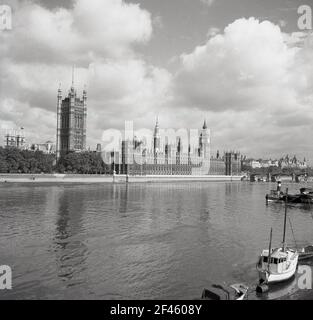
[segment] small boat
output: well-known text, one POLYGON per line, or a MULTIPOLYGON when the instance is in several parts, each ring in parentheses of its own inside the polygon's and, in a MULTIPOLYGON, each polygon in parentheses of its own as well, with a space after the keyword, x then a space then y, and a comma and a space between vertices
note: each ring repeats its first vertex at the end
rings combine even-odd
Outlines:
POLYGON ((284 194, 281 190, 281 181, 278 181, 277 184, 277 188, 276 190, 272 190, 271 189, 270 194, 266 194, 266 202, 280 202, 284 201, 284 194))
POLYGON ((301 250, 299 252, 299 260, 303 260, 312 259, 313 257, 313 245, 308 245, 310 246, 305 247, 301 250))
POLYGON ((212 284, 209 289, 205 289, 203 290, 201 299, 204 300, 243 300, 246 298, 248 291, 249 287, 243 284, 239 283, 238 284, 234 284, 226 287, 218 284, 212 284))
POLYGON ((283 201, 283 202, 287 202, 289 204, 296 204, 303 203, 302 200, 302 195, 300 194, 291 195, 287 194, 289 195, 285 195, 282 197, 283 201))
POLYGON ((286 200, 288 204, 313 204, 313 189, 311 188, 301 188, 299 194, 293 194, 295 195, 287 194, 289 195, 285 194, 281 191, 281 183, 279 180, 276 190, 271 190, 269 194, 266 194, 266 203, 273 202, 286 202, 286 200))
POLYGON ((266 202, 283 202, 284 200, 284 194, 281 192, 276 190, 272 190, 271 189, 270 194, 266 194, 266 202))
POLYGON ((299 196, 301 203, 308 204, 313 204, 313 189, 311 188, 302 188, 301 187, 299 196))
POLYGON ((304 188, 300 188, 300 192, 301 194, 312 195, 313 197, 313 188, 312 188, 302 187, 304 188))
POLYGON ((298 262, 299 254, 296 249, 291 249, 286 247, 286 232, 287 210, 288 189, 287 188, 285 199, 285 211, 283 235, 283 240, 282 247, 272 249, 272 228, 270 235, 269 250, 263 250, 259 258, 259 261, 257 265, 257 269, 259 274, 259 279, 260 285, 281 282, 289 279, 294 276, 297 268, 298 262))

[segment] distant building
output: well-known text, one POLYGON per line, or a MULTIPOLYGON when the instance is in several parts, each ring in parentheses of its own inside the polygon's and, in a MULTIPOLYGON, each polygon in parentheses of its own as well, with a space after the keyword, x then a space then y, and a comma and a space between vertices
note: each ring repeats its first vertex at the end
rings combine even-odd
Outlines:
POLYGON ((262 166, 260 162, 260 161, 253 160, 250 162, 250 166, 254 169, 257 168, 261 168, 262 166))
POLYGON ((289 157, 289 155, 286 155, 286 156, 282 158, 278 161, 280 169, 281 168, 290 168, 305 169, 308 167, 307 164, 305 157, 303 161, 298 160, 295 154, 294 157, 289 157))
POLYGON ((152 145, 152 149, 148 150, 144 148, 142 143, 135 136, 133 140, 125 140, 121 142, 121 146, 119 151, 114 151, 104 154, 105 161, 110 161, 112 164, 112 170, 117 174, 140 175, 190 175, 194 176, 205 175, 241 175, 241 161, 239 153, 231 152, 226 152, 221 158, 218 151, 216 157, 210 157, 210 134, 205 121, 199 136, 199 145, 193 151, 189 143, 188 150, 183 150, 181 139, 178 138, 176 144, 165 143, 164 147, 162 147, 158 120, 157 120, 154 131, 152 145))
POLYGON ((26 141, 25 136, 23 130, 23 128, 19 129, 21 130, 7 130, 4 137, 4 143, 5 147, 13 147, 21 149, 25 149, 26 145, 26 141))
POLYGON ((248 159, 247 159, 243 161, 243 165, 250 167, 253 169, 260 168, 267 168, 274 167, 283 169, 284 168, 305 169, 308 167, 305 157, 303 161, 299 161, 296 156, 290 158, 287 154, 286 156, 278 160, 271 160, 273 159, 268 160, 258 159, 260 160, 248 159))
POLYGON ((96 147, 96 152, 101 153, 102 151, 101 145, 99 142, 96 147))
POLYGON ((54 154, 56 151, 56 147, 55 143, 54 143, 50 141, 45 142, 47 143, 43 143, 33 144, 31 145, 30 149, 36 151, 41 151, 46 154, 54 154))
POLYGON ((56 151, 57 158, 72 151, 79 152, 86 150, 86 129, 87 107, 87 93, 84 88, 82 99, 78 98, 73 81, 72 80, 72 85, 67 97, 62 100, 62 93, 60 87, 58 91, 57 102, 57 128, 56 151))

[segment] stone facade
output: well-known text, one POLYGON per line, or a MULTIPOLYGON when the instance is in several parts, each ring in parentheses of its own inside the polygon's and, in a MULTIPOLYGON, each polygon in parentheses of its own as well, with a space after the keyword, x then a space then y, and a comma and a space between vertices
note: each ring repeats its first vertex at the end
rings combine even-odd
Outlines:
POLYGON ((182 150, 181 140, 179 138, 176 145, 171 145, 165 144, 164 148, 161 147, 162 143, 160 142, 159 125, 157 120, 154 132, 153 141, 153 146, 152 150, 144 149, 141 145, 140 141, 135 140, 126 140, 122 141, 120 151, 108 153, 104 155, 106 163, 112 163, 112 170, 117 174, 136 176, 145 175, 160 175, 169 176, 173 175, 192 176, 219 175, 241 175, 241 159, 239 153, 231 152, 225 152, 221 158, 218 151, 216 157, 210 157, 210 134, 205 121, 201 130, 199 138, 199 145, 192 153, 190 145, 187 151, 182 150))
POLYGON ((58 158, 65 154, 69 152, 80 152, 86 150, 86 129, 87 107, 87 93, 84 89, 82 98, 78 98, 76 91, 73 84, 69 92, 68 97, 62 100, 62 94, 61 89, 58 90, 57 109, 57 131, 56 154, 58 158))

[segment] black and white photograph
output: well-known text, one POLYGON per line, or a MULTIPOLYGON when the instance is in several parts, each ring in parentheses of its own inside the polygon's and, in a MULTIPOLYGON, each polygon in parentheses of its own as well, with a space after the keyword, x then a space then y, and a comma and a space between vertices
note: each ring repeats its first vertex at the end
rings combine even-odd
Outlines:
POLYGON ((95 300, 112 303, 106 315, 117 319, 158 315, 172 317, 205 315, 210 305, 209 300, 293 300, 313 300, 313 0, 0 0, 0 301, 35 300, 95 300), (148 301, 153 301, 153 307, 132 305, 129 301, 148 301))

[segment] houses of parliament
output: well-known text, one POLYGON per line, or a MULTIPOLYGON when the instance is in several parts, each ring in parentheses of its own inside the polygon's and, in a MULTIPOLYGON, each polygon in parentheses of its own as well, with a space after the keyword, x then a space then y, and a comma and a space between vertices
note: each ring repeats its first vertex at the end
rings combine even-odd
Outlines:
MULTIPOLYGON (((110 173, 132 175, 189 175, 193 176, 210 175, 222 175, 235 176, 241 174, 241 155, 237 152, 225 152, 221 156, 218 151, 215 156, 211 156, 211 148, 210 133, 205 120, 200 131, 198 146, 192 151, 190 144, 184 151, 181 139, 178 137, 175 143, 166 143, 162 145, 158 119, 154 127, 152 146, 151 150, 147 149, 142 142, 135 137, 132 139, 125 139, 121 142, 118 150, 107 152, 102 152, 99 146, 96 152, 101 152, 103 160, 107 163, 110 163, 110 173)), ((61 88, 58 89, 57 100, 57 123, 56 146, 56 157, 59 159, 66 154, 70 152, 82 152, 86 150, 87 91, 84 88, 81 99, 77 94, 72 79, 72 85, 67 96, 63 100, 61 88)))
POLYGON ((57 102, 57 125, 56 148, 56 155, 57 159, 70 152, 80 152, 86 150, 86 130, 87 108, 87 93, 84 88, 82 98, 78 98, 74 85, 74 80, 72 80, 72 85, 67 97, 62 100, 62 93, 61 88, 58 89, 57 102))

